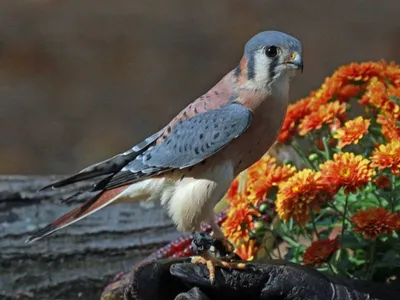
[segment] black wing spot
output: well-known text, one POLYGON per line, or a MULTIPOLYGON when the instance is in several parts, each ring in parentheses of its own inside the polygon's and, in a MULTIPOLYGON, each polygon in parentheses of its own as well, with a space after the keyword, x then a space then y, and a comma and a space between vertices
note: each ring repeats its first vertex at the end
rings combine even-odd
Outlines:
POLYGON ((220 136, 220 133, 218 132, 214 134, 213 138, 216 139, 220 136))
POLYGON ((170 132, 171 134, 172 129, 171 126, 168 126, 167 130, 169 134, 170 132))
POLYGON ((200 134, 199 137, 200 140, 204 138, 204 134, 200 134))
POLYGON ((194 148, 195 154, 197 154, 198 156, 199 152, 199 148, 197 147, 194 148))

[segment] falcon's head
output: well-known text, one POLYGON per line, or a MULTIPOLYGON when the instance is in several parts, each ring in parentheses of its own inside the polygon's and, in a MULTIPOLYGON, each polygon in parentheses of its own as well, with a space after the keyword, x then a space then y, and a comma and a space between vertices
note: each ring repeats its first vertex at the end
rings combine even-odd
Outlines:
POLYGON ((302 47, 299 40, 285 33, 277 31, 265 31, 259 33, 253 37, 246 43, 244 51, 244 56, 239 67, 236 71, 246 78, 248 86, 257 89, 273 88, 274 84, 281 82, 288 82, 295 74, 297 70, 303 71, 302 47))

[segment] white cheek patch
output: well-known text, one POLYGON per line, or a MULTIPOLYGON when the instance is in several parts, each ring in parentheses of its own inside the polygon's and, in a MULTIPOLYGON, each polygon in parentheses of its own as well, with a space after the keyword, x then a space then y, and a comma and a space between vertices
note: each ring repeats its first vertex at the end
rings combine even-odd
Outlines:
POLYGON ((271 59, 266 56, 263 52, 257 52, 255 55, 254 60, 255 60, 254 64, 254 68, 255 76, 253 80, 255 81, 256 85, 261 86, 259 87, 265 86, 266 83, 270 81, 269 67, 271 63, 271 59))

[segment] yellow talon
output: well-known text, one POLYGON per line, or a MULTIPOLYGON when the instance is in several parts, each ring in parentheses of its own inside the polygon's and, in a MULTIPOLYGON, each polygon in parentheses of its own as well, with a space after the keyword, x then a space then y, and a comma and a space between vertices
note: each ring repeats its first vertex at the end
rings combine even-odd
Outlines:
POLYGON ((200 264, 205 264, 209 272, 209 278, 212 285, 215 281, 215 267, 218 267, 232 269, 245 269, 246 265, 243 263, 236 263, 219 260, 217 259, 212 257, 206 258, 202 256, 195 256, 191 258, 191 263, 200 264))

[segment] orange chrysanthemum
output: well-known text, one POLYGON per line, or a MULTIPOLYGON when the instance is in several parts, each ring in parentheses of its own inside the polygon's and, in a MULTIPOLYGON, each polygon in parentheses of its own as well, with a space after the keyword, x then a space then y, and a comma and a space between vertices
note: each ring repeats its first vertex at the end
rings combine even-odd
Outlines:
POLYGON ((374 172, 370 166, 370 161, 362 156, 347 152, 343 152, 338 154, 334 154, 333 160, 326 161, 325 163, 320 165, 320 171, 324 182, 332 187, 333 191, 336 192, 343 186, 345 194, 354 193, 357 188, 361 188, 372 179, 374 172))
POLYGON ((256 240, 252 239, 245 243, 241 243, 237 248, 235 252, 242 260, 247 261, 252 261, 255 257, 259 249, 256 246, 256 240))
POLYGON ((290 218, 292 218, 301 225, 304 225, 310 218, 310 209, 320 210, 320 204, 327 199, 327 191, 324 184, 321 181, 320 173, 318 173, 310 169, 305 169, 300 171, 291 177, 286 181, 280 184, 276 200, 276 209, 280 218, 286 221, 290 218))
POLYGON ((334 76, 338 80, 344 84, 354 83, 365 82, 369 80, 373 77, 381 77, 384 69, 383 65, 379 63, 373 62, 366 62, 362 63, 352 63, 341 67, 335 72, 334 76))
POLYGON ((400 140, 396 140, 384 145, 380 145, 377 150, 373 151, 372 159, 372 167, 376 167, 380 170, 387 169, 385 168, 390 168, 393 174, 398 175, 400 174, 400 140))
POLYGON ((295 103, 288 106, 286 116, 284 121, 280 132, 278 136, 278 141, 282 143, 286 142, 295 134, 296 128, 296 123, 301 119, 307 114, 309 113, 309 106, 310 98, 305 98, 300 100, 295 103))
POLYGON ((399 140, 400 138, 400 129, 397 125, 397 121, 396 117, 392 112, 384 111, 378 115, 377 119, 377 123, 381 125, 381 131, 383 135, 387 141, 399 140))
POLYGON ((377 208, 371 208, 364 210, 359 210, 356 214, 352 216, 350 220, 354 224, 354 228, 355 232, 363 233, 364 237, 368 237, 374 240, 378 235, 385 234, 392 234, 393 230, 396 226, 394 218, 394 215, 389 213, 385 208, 379 207, 377 208))
POLYGON ((236 205, 229 208, 227 212, 227 218, 222 224, 222 229, 225 236, 233 242, 236 243, 240 240, 245 241, 249 241, 249 230, 253 229, 254 226, 253 221, 254 217, 259 217, 260 213, 256 210, 252 208, 246 199, 244 199, 236 205))
POLYGON ((331 240, 331 239, 316 241, 311 244, 305 251, 303 256, 303 260, 304 264, 309 265, 313 265, 317 267, 321 266, 328 261, 333 254, 339 249, 339 240, 340 239, 336 238, 331 240))
POLYGON ((344 124, 344 127, 337 129, 334 135, 334 138, 338 139, 338 147, 341 148, 348 145, 353 144, 357 144, 360 139, 367 133, 370 125, 370 120, 365 120, 360 116, 355 119, 348 121, 344 124))
POLYGON ((339 115, 343 114, 346 110, 346 104, 338 101, 333 101, 335 102, 330 102, 320 106, 317 111, 313 112, 308 115, 306 115, 300 123, 299 128, 299 135, 305 135, 313 130, 320 129, 324 124, 328 124, 333 122, 339 115))
POLYGON ((280 166, 276 164, 276 160, 268 155, 264 155, 257 163, 250 167, 247 171, 247 193, 248 199, 253 205, 257 205, 261 201, 266 199, 267 195, 271 188, 279 185, 279 183, 286 180, 290 177, 296 172, 296 167, 289 165, 280 166))

